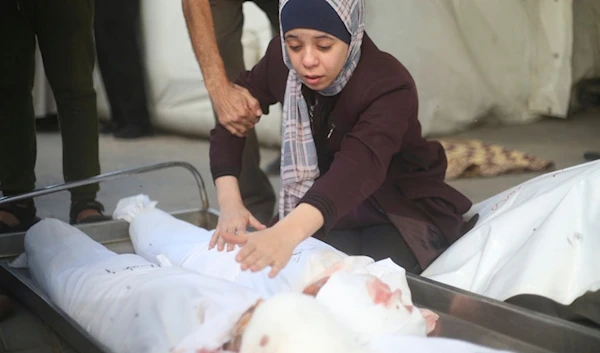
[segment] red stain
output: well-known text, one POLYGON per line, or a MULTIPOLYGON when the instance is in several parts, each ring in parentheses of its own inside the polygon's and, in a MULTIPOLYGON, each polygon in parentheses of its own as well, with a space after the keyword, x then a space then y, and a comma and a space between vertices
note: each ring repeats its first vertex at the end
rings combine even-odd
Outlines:
POLYGON ((269 337, 265 335, 261 337, 260 343, 259 343, 261 347, 265 347, 269 342, 269 337))
POLYGON ((382 305, 387 306, 391 304, 402 296, 402 292, 399 290, 392 292, 389 286, 385 283, 378 279, 376 279, 367 282, 367 290, 375 305, 382 305))
POLYGON ((325 277, 309 285, 303 290, 303 294, 309 295, 312 296, 316 296, 322 287, 326 284, 330 277, 325 277))

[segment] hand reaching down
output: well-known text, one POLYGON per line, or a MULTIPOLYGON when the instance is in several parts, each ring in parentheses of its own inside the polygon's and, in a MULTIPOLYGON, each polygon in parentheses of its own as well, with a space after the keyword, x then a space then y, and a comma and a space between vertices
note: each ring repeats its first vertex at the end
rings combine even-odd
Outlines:
POLYGON ((295 248, 300 242, 294 238, 280 231, 278 227, 274 226, 257 232, 234 235, 229 233, 221 235, 227 243, 240 245, 242 248, 235 259, 241 264, 242 270, 250 270, 254 272, 258 272, 269 266, 272 267, 268 277, 273 278, 286 266, 290 259, 295 248))
POLYGON ((236 240, 236 236, 246 235, 247 226, 250 226, 258 230, 266 229, 266 226, 259 222, 247 209, 241 202, 223 207, 222 206, 217 226, 209 244, 209 250, 217 246, 218 251, 223 251, 227 243, 227 251, 231 251, 234 249, 236 242, 231 242, 226 239, 232 238, 236 240))

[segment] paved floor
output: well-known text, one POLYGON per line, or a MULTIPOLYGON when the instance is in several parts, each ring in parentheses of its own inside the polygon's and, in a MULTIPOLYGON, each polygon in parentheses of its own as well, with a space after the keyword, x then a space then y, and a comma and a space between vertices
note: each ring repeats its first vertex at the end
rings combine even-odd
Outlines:
MULTIPOLYGON (((464 137, 475 138, 528 152, 554 161, 557 168, 563 168, 584 162, 581 155, 588 150, 600 150, 600 112, 589 112, 584 114, 580 114, 569 120, 547 119, 532 124, 519 126, 491 126, 473 129, 457 135, 464 137)), ((215 189, 211 180, 208 163, 208 144, 206 140, 167 135, 132 141, 120 141, 107 136, 100 139, 102 168, 104 172, 167 161, 178 160, 189 162, 198 168, 205 180, 211 206, 217 208, 215 189)), ((111 212, 120 198, 142 192, 159 201, 159 207, 169 211, 194 207, 200 204, 194 181, 187 171, 172 169, 121 180, 108 182, 102 185, 99 198, 111 212)), ((36 169, 38 177, 38 187, 50 185, 62 182, 61 164, 61 145, 58 133, 52 132, 45 133, 38 134, 39 157, 36 169)), ((455 180, 450 183, 477 202, 537 175, 529 173, 525 174, 488 178, 455 180)), ((51 216, 67 220, 69 194, 65 192, 39 198, 37 202, 40 216, 51 216)), ((268 163, 277 155, 276 151, 264 149, 262 154, 263 162, 268 163)), ((276 177, 271 179, 276 188, 280 187, 276 177)))

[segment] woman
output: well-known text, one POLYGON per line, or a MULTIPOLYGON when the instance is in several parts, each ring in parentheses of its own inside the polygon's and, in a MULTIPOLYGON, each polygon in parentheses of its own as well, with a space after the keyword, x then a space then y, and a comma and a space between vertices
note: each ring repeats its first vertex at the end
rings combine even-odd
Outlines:
POLYGON ((211 132, 210 168, 217 188, 221 217, 210 245, 223 250, 225 243, 244 245, 237 257, 243 268, 257 271, 271 265, 273 277, 288 262, 295 245, 313 235, 349 254, 364 254, 377 259, 389 257, 410 272, 419 273, 465 232, 462 216, 472 205, 468 199, 443 181, 447 164, 444 150, 439 143, 426 141, 421 135, 421 128, 417 119, 418 101, 415 85, 408 71, 392 56, 379 50, 364 32, 365 0, 283 0, 280 4, 281 36, 272 40, 264 57, 252 70, 241 75, 236 84, 247 89, 261 104, 263 111, 279 101, 284 104, 281 171, 282 183, 278 222, 268 228, 257 221, 244 207, 241 201, 237 179, 240 172, 244 140, 231 134, 220 124, 211 132), (247 225, 258 229, 250 237, 246 233, 247 225))

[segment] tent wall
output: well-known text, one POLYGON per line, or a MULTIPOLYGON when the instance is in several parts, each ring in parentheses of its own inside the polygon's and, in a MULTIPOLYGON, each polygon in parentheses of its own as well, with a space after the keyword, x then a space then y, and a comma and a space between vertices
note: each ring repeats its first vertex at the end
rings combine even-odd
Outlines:
MULTIPOLYGON (((480 120, 494 118, 506 123, 525 123, 533 121, 542 114, 565 119, 571 102, 572 85, 582 79, 600 75, 600 0, 426 0, 367 0, 367 31, 382 50, 388 51, 405 64, 415 78, 420 96, 419 117, 426 135, 451 133, 468 127, 480 120)), ((154 124, 171 131, 202 136, 207 136, 214 123, 210 101, 202 81, 202 76, 190 44, 179 1, 165 0, 142 1, 142 23, 150 108, 154 124)), ((252 2, 243 4, 246 17, 243 38, 246 67, 254 65, 265 51, 271 35, 267 18, 252 2)), ((277 105, 269 115, 262 118, 257 129, 262 144, 272 146, 279 145, 281 110, 277 105)), ((43 69, 38 69, 34 95, 37 116, 56 111, 47 84, 43 78, 43 69)), ((100 78, 96 71, 99 108, 102 117, 109 114, 100 78)))

